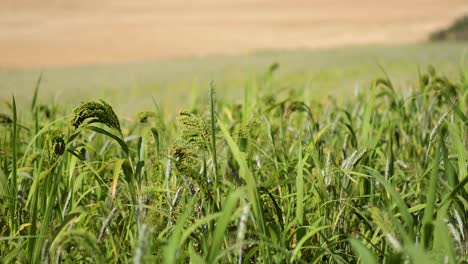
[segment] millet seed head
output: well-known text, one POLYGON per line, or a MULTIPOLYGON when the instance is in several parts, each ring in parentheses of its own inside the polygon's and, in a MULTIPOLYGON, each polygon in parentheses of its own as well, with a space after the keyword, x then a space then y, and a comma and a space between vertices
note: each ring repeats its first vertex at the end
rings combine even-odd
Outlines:
POLYGON ((101 100, 101 102, 89 102, 83 103, 73 111, 73 117, 70 123, 76 128, 81 127, 93 123, 101 123, 111 128, 113 128, 121 132, 120 124, 118 118, 110 105, 105 102, 101 100))
POLYGON ((11 118, 8 115, 0 113, 0 124, 11 124, 13 122, 11 118))
POLYGON ((56 158, 64 153, 66 148, 65 143, 65 137, 62 131, 58 130, 50 130, 48 134, 48 139, 49 151, 50 157, 52 157, 56 158))
POLYGON ((181 130, 182 134, 182 139, 189 144, 196 146, 201 147, 206 149, 210 141, 210 133, 207 125, 203 119, 199 115, 193 114, 187 111, 179 111, 179 117, 177 117, 177 121, 181 130))

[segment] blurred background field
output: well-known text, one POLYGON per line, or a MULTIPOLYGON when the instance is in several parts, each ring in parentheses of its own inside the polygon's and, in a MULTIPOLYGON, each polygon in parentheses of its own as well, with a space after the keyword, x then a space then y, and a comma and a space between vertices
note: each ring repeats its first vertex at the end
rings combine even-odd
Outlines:
POLYGON ((60 105, 76 104, 83 100, 104 98, 115 107, 118 113, 126 117, 133 117, 136 112, 154 109, 153 98, 168 115, 175 115, 180 108, 189 108, 195 97, 208 98, 209 83, 212 79, 216 85, 218 95, 233 100, 242 98, 244 89, 248 83, 261 84, 263 76, 271 64, 276 63, 280 66, 274 76, 275 86, 277 90, 304 89, 312 97, 326 97, 331 94, 341 99, 359 89, 366 89, 373 79, 384 76, 383 68, 400 88, 411 85, 420 68, 426 69, 429 64, 436 66, 439 71, 449 75, 458 75, 460 71, 467 71, 467 46, 463 43, 432 43, 430 44, 414 44, 394 46, 370 45, 357 47, 287 51, 266 51, 234 56, 210 56, 199 58, 169 59, 156 62, 125 64, 104 64, 88 66, 73 66, 42 69, 0 69, 0 87, 2 100, 10 100, 13 93, 21 105, 29 104, 38 78, 42 72, 39 99, 46 102, 60 102, 60 105))
POLYGON ((0 67, 41 67, 75 65, 87 65, 99 63, 119 63, 138 62, 165 58, 203 56, 217 54, 237 54, 259 50, 314 48, 325 48, 367 44, 399 44, 425 41, 432 32, 449 26, 455 19, 468 13, 468 4, 466 0, 406 0, 383 1, 357 0, 352 1, 334 0, 228 0, 224 1, 208 0, 139 1, 125 0, 68 0, 64 1, 2 0, 0 6, 0 67))
POLYGON ((285 88, 302 89, 314 96, 325 97, 329 94, 340 97, 354 91, 356 87, 365 88, 369 81, 383 75, 381 65, 393 79, 406 87, 420 68, 432 64, 446 74, 458 74, 460 69, 465 69, 466 43, 462 41, 466 31, 466 19, 450 29, 454 21, 468 12, 468 2, 461 0, 438 1, 430 0, 378 2, 365 0, 351 1, 304 1, 300 0, 288 1, 265 0, 245 1, 215 1, 211 0, 189 1, 54 1, 7 0, 0 2, 0 100, 10 100, 13 93, 21 106, 29 101, 40 73, 43 74, 39 97, 50 102, 56 101, 76 105, 79 101, 104 98, 114 105, 120 114, 133 116, 135 112, 152 108, 154 98, 167 113, 176 113, 178 109, 190 106, 196 94, 206 98, 209 81, 214 80, 219 95, 234 99, 241 98, 246 84, 254 80, 261 83, 262 76, 271 64, 277 63, 281 66, 275 75, 275 87, 280 90, 285 88), (443 42, 427 43, 429 39, 443 42))

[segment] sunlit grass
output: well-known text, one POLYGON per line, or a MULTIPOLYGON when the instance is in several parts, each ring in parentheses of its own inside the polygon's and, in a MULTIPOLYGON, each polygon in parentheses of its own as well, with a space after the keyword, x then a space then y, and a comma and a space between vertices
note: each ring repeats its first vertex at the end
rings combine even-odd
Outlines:
POLYGON ((175 112, 170 119, 156 105, 131 119, 122 119, 107 102, 88 102, 71 108, 57 104, 46 105, 34 95, 31 105, 18 107, 13 97, 9 108, 1 113, 0 134, 0 263, 84 262, 99 263, 354 263, 459 263, 467 260, 467 226, 468 72, 457 64, 447 77, 436 68, 425 68, 402 88, 380 70, 379 77, 341 100, 319 98, 305 89, 289 89, 279 92, 282 80, 275 78, 278 66, 267 67, 258 78, 248 78, 242 100, 233 100, 218 93, 214 84, 186 110, 175 112))

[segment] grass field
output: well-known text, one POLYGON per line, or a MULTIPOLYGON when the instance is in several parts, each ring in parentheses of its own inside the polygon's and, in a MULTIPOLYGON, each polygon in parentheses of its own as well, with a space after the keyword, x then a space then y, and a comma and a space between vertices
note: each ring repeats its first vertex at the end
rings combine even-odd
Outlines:
POLYGON ((130 65, 108 65, 46 69, 41 82, 36 86, 39 70, 1 70, 0 75, 3 104, 0 117, 0 263, 7 263, 279 263, 467 263, 468 176, 468 70, 464 44, 419 44, 395 47, 370 46, 316 51, 266 52, 234 57, 224 56, 130 65))
POLYGON ((373 79, 384 76, 381 66, 403 90, 413 82, 419 68, 432 63, 442 72, 452 76, 457 73, 461 63, 467 55, 467 46, 463 43, 457 44, 435 43, 433 44, 417 44, 397 46, 361 46, 315 50, 279 51, 267 51, 235 56, 213 56, 131 64, 124 64, 84 66, 75 66, 40 69, 0 69, 0 99, 9 101, 14 93, 20 106, 28 105, 39 75, 43 73, 39 96, 43 103, 56 103, 64 107, 71 107, 83 101, 104 99, 113 105, 120 117, 133 118, 138 111, 153 110, 153 97, 168 116, 174 117, 180 108, 190 108, 195 96, 206 101, 209 82, 215 81, 218 95, 240 101, 247 81, 256 81, 260 84, 267 68, 274 63, 279 63, 279 68, 274 76, 275 86, 270 88, 278 90, 298 89, 303 90, 311 97, 326 99, 327 95, 335 96, 339 99, 351 94, 358 88, 366 87, 373 79))

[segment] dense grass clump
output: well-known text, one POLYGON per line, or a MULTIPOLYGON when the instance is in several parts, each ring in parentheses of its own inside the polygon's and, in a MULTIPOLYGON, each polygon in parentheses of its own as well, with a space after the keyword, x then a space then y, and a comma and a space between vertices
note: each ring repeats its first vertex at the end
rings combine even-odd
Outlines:
POLYGON ((209 105, 196 105, 189 111, 181 111, 175 120, 167 120, 157 109, 139 114, 134 122, 120 120, 109 105, 103 101, 84 103, 73 111, 57 110, 53 116, 44 114, 35 99, 30 111, 22 107, 17 110, 14 98, 9 110, 1 114, 0 133, 0 263, 63 263, 78 262, 101 263, 354 263, 459 263, 467 261, 468 177, 468 77, 466 72, 457 79, 448 79, 431 67, 408 88, 398 90, 388 77, 378 79, 349 99, 340 101, 304 97, 302 90, 277 92, 271 74, 248 90, 242 103, 216 98, 212 87, 209 105))

